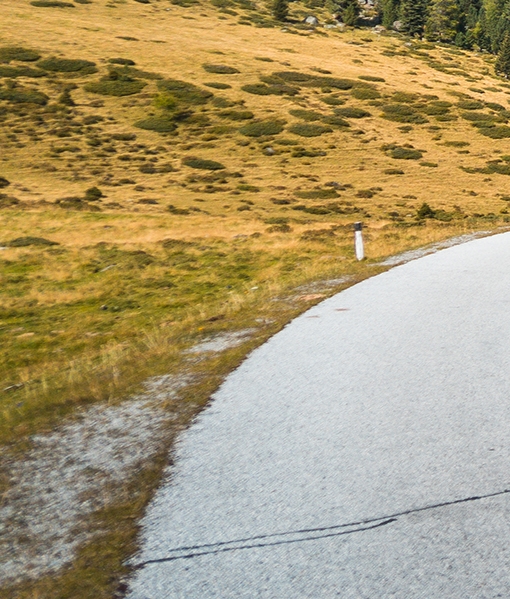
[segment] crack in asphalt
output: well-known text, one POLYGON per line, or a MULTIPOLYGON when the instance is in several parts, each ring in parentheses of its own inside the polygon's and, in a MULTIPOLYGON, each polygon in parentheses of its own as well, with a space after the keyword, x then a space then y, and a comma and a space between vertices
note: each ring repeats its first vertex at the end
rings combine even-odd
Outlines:
POLYGON ((510 489, 503 490, 483 495, 476 495, 454 500, 437 503, 398 512, 384 516, 365 519, 354 522, 323 527, 305 529, 260 535, 227 541, 189 546, 185 546, 169 549, 167 553, 177 553, 179 554, 144 561, 134 565, 134 570, 139 569, 151 564, 163 563, 172 561, 241 550, 274 546, 286 544, 290 544, 356 533, 375 529, 397 521, 399 517, 421 512, 495 497, 510 494, 510 489), (292 539, 272 540, 281 537, 293 535, 309 535, 313 533, 326 533, 292 539), (232 546, 231 545, 242 543, 249 543, 255 541, 263 542, 232 546), (351 527, 358 527, 351 530, 338 530, 351 527))

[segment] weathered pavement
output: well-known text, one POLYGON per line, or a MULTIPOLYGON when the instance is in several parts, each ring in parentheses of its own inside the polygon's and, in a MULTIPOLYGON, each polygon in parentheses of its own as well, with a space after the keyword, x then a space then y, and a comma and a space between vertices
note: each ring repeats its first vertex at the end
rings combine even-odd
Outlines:
POLYGON ((335 597, 377 599, 480 599, 510 596, 510 301, 510 237, 509 233, 467 243, 398 267, 352 287, 306 312, 254 353, 224 382, 211 405, 179 441, 176 461, 143 521, 143 550, 132 562, 140 566, 130 584, 129 599, 329 599, 335 597))

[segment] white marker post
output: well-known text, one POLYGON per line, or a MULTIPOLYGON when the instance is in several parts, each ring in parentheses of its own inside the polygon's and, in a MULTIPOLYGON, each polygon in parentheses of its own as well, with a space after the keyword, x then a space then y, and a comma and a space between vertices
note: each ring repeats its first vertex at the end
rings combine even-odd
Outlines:
POLYGON ((365 256, 364 251, 364 246, 362 234, 362 223, 357 221, 354 225, 355 231, 355 254, 358 261, 363 260, 365 256))

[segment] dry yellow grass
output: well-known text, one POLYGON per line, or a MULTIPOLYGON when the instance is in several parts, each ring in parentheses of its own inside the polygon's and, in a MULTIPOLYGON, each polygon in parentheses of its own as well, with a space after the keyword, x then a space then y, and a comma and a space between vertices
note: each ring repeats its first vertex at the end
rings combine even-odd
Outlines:
MULTIPOLYGON (((46 57, 93 60, 100 73, 71 76, 59 73, 35 79, 18 77, 15 84, 44 92, 50 99, 46 107, 0 101, 0 175, 11 182, 0 194, 0 243, 26 236, 47 238, 60 245, 9 247, 0 251, 1 346, 0 355, 0 443, 13 443, 50 428, 85 403, 122 400, 148 375, 186 369, 182 352, 196 342, 221 331, 258 326, 256 345, 317 299, 299 300, 293 291, 298 285, 352 273, 363 278, 378 271, 375 263, 386 256, 463 233, 497 228, 509 222, 510 177, 504 173, 510 154, 510 138, 493 139, 472 125, 465 115, 483 111, 496 124, 507 119, 509 87, 493 76, 490 57, 363 30, 306 30, 297 25, 262 28, 238 23, 254 16, 237 5, 238 16, 219 11, 205 0, 189 9, 163 0, 148 5, 118 0, 97 0, 71 9, 35 8, 26 0, 2 0, 0 46, 30 46, 46 57), (160 134, 133 126, 140 119, 164 113, 154 105, 158 81, 150 78, 141 93, 119 98, 85 92, 84 85, 107 74, 108 58, 134 59, 136 68, 194 84, 215 94, 207 104, 190 106, 194 120, 179 122, 176 133, 160 134), (379 97, 361 99, 349 89, 299 86, 297 95, 253 95, 241 89, 283 70, 346 79, 374 87, 379 97), (368 110, 365 118, 346 117, 351 127, 338 127, 317 137, 300 137, 287 129, 304 121, 288 111, 306 110, 330 117, 336 107, 368 110), (384 107, 395 102, 395 92, 418 95, 399 104, 414 107, 425 122, 397 122, 383 118, 384 107), (250 138, 238 131, 245 123, 269 118, 287 121, 281 134, 250 138), (106 196, 80 212, 54 203, 67 196, 81 196, 94 185, 106 196), (352 245, 352 222, 364 220, 368 262, 355 263, 352 245), (221 162, 227 169, 214 171, 192 169, 182 160, 190 156, 221 162), (426 112, 434 102, 450 102, 451 121, 426 112), (421 159, 396 159, 391 156, 393 146, 422 151, 421 159), (217 75, 203 69, 206 62, 234 67, 239 73, 217 75), (222 114, 226 110, 254 112, 254 119, 235 121, 222 114), (417 219, 417 212, 425 201, 437 212, 436 219, 417 219), (59 105, 59 96, 70 83, 74 107, 59 105), (483 103, 475 112, 457 104, 466 99, 483 103), (20 204, 2 204, 2 195, 19 200, 20 204), (136 134, 136 140, 114 139, 119 134, 136 134), (210 82, 230 85, 224 89, 206 87, 210 82), (139 165, 153 166, 157 172, 142 172, 139 165), (2 394, 3 387, 25 385, 2 394)), ((111 558, 112 577, 83 591, 76 582, 85 571, 93 577, 104 555, 100 546, 83 549, 87 564, 80 563, 70 573, 6 593, 19 597, 109 597, 125 554, 133 549, 134 525, 123 523, 118 537, 118 518, 108 515, 107 527, 116 543, 104 544, 111 558)), ((222 377, 243 358, 240 349, 200 363, 203 384, 193 397, 197 407, 186 412, 183 423, 199 410, 222 377)), ((124 508, 130 520, 139 515, 149 494, 124 508)), ((163 461, 147 472, 148 489, 156 485, 163 461)), ((305 10, 297 1, 291 4, 295 17, 305 10)), ((0 76, 0 92, 12 84, 0 76)))

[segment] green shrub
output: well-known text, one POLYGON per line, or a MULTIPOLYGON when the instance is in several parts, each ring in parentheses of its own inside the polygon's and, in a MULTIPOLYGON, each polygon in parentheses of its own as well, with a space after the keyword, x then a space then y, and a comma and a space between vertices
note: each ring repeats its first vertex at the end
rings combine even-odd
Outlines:
POLYGON ((370 100, 380 98, 381 94, 377 90, 373 88, 363 87, 356 87, 351 91, 351 95, 355 98, 361 100, 370 100))
POLYGON ((504 106, 500 104, 492 102, 487 102, 486 101, 485 106, 490 109, 498 112, 502 112, 506 110, 504 106))
POLYGON ((494 122, 498 121, 503 123, 505 119, 495 115, 473 111, 474 112, 469 112, 461 113, 461 117, 467 120, 474 122, 483 122, 481 121, 494 122))
POLYGON ((458 141, 454 140, 452 141, 445 141, 443 145, 449 147, 454 147, 458 148, 465 147, 470 145, 470 143, 465 141, 458 141))
POLYGON ((390 104, 382 106, 383 114, 383 118, 396 122, 407 123, 422 124, 428 122, 424 117, 417 113, 414 108, 401 104, 390 104))
POLYGON ((49 99, 44 93, 29 89, 13 88, 15 89, 0 89, 0 100, 5 100, 16 103, 30 103, 44 106, 48 103, 49 99))
POLYGON ((159 90, 170 93, 173 96, 180 102, 186 105, 201 105, 207 103, 213 96, 212 92, 202 89, 190 83, 173 79, 166 79, 157 82, 159 90))
POLYGON ((232 86, 228 84, 219 82, 208 82, 203 84, 206 86, 211 88, 223 90, 232 88, 232 86))
POLYGON ((327 116, 322 119, 323 123, 324 123, 331 126, 340 127, 350 127, 350 123, 342 118, 338 116, 327 116))
POLYGON ((8 247, 26 247, 35 245, 38 246, 52 246, 59 245, 57 242, 49 240, 45 238, 36 237, 28 236, 17 238, 9 242, 5 242, 1 245, 5 245, 8 247))
POLYGON ((175 215, 187 215, 191 214, 189 209, 184 209, 175 207, 173 204, 171 204, 167 206, 167 210, 171 213, 175 215))
POLYGON ((52 57, 38 62, 37 65, 41 69, 52 72, 62 72, 73 73, 80 72, 80 74, 91 74, 97 72, 97 69, 94 62, 77 59, 64 59, 52 57))
POLYGON ((131 141, 136 140, 137 136, 133 133, 116 133, 112 134, 112 139, 120 141, 131 141))
POLYGON ((339 106, 345 104, 346 100, 332 96, 328 96, 320 99, 323 101, 323 102, 331 106, 339 106))
POLYGON ((289 82, 308 87, 328 87, 343 90, 349 90, 358 83, 351 80, 320 76, 311 75, 304 73, 293 71, 284 71, 282 72, 276 72, 272 74, 272 78, 280 79, 286 82, 289 82))
POLYGON ((335 114, 348 118, 363 118, 371 116, 371 113, 360 108, 348 106, 350 107, 347 107, 335 109, 335 114))
POLYGON ((108 59, 108 63, 115 64, 125 66, 135 66, 136 63, 133 60, 124 58, 112 58, 108 59))
POLYGON ((457 103, 457 105, 460 109, 467 110, 477 110, 483 108, 484 106, 483 102, 482 102, 475 100, 462 100, 457 103))
POLYGON ((302 147, 298 147, 293 149, 291 153, 291 157, 296 158, 310 157, 311 158, 321 156, 326 156, 327 154, 324 150, 319 150, 307 149, 302 147))
POLYGON ((419 97, 417 94, 400 91, 397 91, 392 95, 391 100, 395 102, 402 103, 413 103, 417 101, 419 97))
POLYGON ((209 73, 220 74, 233 74, 241 72, 233 67, 225 65, 215 64, 209 64, 207 63, 202 65, 203 69, 209 73))
POLYGON ((75 5, 71 3, 58 0, 33 0, 29 3, 33 6, 38 7, 47 7, 66 8, 75 7, 75 5))
POLYGON ((283 129, 285 122, 280 120, 267 120, 265 121, 259 121, 245 125, 239 131, 244 135, 251 137, 257 137, 280 134, 283 129))
POLYGON ((423 155, 422 152, 413 148, 398 146, 394 144, 383 145, 381 149, 387 153, 391 157, 397 159, 416 160, 422 158, 423 155))
POLYGON ((288 111, 291 115, 301 119, 309 122, 314 121, 321 120, 323 116, 322 114, 313 111, 301 109, 292 109, 288 111))
POLYGON ((388 175, 403 175, 405 174, 403 170, 399 169, 392 168, 388 169, 385 169, 383 172, 388 175))
POLYGON ((319 136, 323 134, 332 132, 332 128, 316 124, 308 123, 300 123, 292 125, 288 128, 288 131, 296 135, 304 137, 314 137, 319 136))
POLYGON ((435 218, 436 212, 436 211, 431 208, 425 201, 417 211, 417 217, 421 219, 428 218, 435 218))
POLYGON ((250 111, 246 110, 242 111, 231 110, 227 111, 223 111, 217 115, 223 118, 226 118, 237 121, 248 120, 254 118, 254 113, 250 111))
POLYGON ((106 79, 100 81, 89 83, 84 86, 85 91, 96 94, 121 97, 139 93, 147 84, 145 82, 137 80, 128 81, 122 80, 112 80, 106 79))
POLYGON ((493 139, 499 139, 510 138, 510 127, 506 126, 495 126, 491 128, 480 128, 479 131, 483 135, 493 139))
POLYGON ((269 86, 260 82, 255 84, 250 84, 244 85, 240 88, 244 91, 256 95, 287 95, 294 96, 299 94, 299 89, 286 85, 275 85, 269 86))
POLYGON ((356 193, 356 197, 367 199, 368 199, 372 198, 375 194, 375 192, 369 189, 364 189, 366 190, 358 190, 356 193))
POLYGON ((419 163, 420 165, 420 166, 432 168, 436 168, 438 167, 438 163, 423 161, 419 163))
POLYGON ((449 112, 449 108, 435 103, 432 103, 427 105, 422 106, 418 109, 426 114, 432 116, 448 114, 449 112))
POLYGON ((375 76, 363 75, 361 76, 358 77, 358 78, 365 81, 376 82, 383 82, 387 81, 383 78, 375 76))
POLYGON ((109 67, 110 71, 107 78, 113 80, 130 80, 138 78, 144 79, 155 80, 160 80, 164 78, 161 75, 147 71, 141 70, 128 65, 125 65, 120 67, 109 67))
POLYGON ((22 47, 14 46, 8 46, 4 47, 0 47, 0 62, 8 63, 12 61, 33 62, 39 60, 40 54, 34 50, 28 49, 22 47))
POLYGON ((37 78, 46 76, 47 72, 43 70, 31 68, 26 66, 20 66, 16 67, 10 66, 0 66, 0 77, 11 78, 24 77, 33 78, 37 78))
POLYGON ((160 133, 169 133, 175 131, 176 127, 175 123, 168 118, 158 117, 149 117, 149 118, 138 121, 133 126, 146 130, 154 131, 160 133))
POLYGON ((328 199, 337 198, 338 194, 334 188, 330 188, 328 189, 317 189, 305 191, 296 191, 295 194, 298 197, 304 199, 328 199))
POLYGON ((227 168, 222 164, 212 160, 208 160, 195 157, 187 157, 182 160, 183 165, 187 166, 191 168, 205 170, 220 170, 227 168))
POLYGON ((88 201, 97 201, 105 195, 103 193, 98 187, 94 186, 95 187, 88 188, 85 193, 85 200, 88 201))

